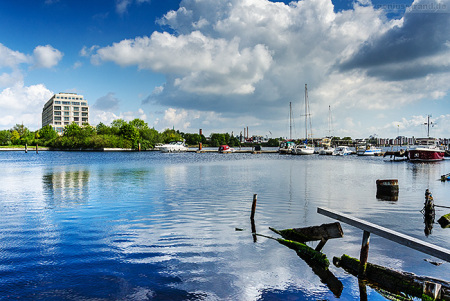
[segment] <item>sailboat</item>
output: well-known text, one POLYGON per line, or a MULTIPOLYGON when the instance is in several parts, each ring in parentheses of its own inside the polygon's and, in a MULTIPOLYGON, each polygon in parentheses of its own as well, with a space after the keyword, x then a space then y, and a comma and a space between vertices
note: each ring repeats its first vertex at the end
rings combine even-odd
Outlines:
POLYGON ((292 140, 292 104, 290 101, 289 105, 290 111, 290 136, 289 140, 284 140, 286 141, 281 142, 279 149, 279 153, 282 154, 291 154, 295 146, 295 144, 292 140))
POLYGON ((309 107, 307 89, 307 84, 305 84, 305 135, 305 139, 304 144, 302 144, 296 145, 294 149, 292 150, 292 154, 299 155, 310 155, 314 154, 314 147, 309 145, 308 144, 308 117, 310 117, 309 111, 309 107))
POLYGON ((329 137, 327 137, 322 139, 322 147, 319 151, 319 155, 332 155, 334 151, 334 149, 331 145, 332 140, 331 137, 332 126, 331 113, 331 106, 329 105, 328 124, 329 137))

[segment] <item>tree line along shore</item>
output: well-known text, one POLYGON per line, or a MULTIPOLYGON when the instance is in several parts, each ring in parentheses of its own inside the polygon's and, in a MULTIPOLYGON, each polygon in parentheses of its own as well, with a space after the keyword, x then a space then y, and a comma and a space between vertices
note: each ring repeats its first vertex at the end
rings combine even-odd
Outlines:
MULTIPOLYGON (((49 125, 45 126, 38 130, 32 131, 22 124, 16 124, 12 129, 0 131, 0 146, 9 148, 30 146, 36 146, 60 149, 96 149, 115 148, 148 150, 153 148, 158 144, 184 140, 187 145, 196 146, 201 142, 204 146, 217 147, 224 144, 231 146, 244 146, 248 145, 240 142, 238 138, 234 137, 227 133, 214 133, 207 137, 201 134, 184 133, 174 129, 167 129, 161 132, 149 127, 147 123, 140 119, 135 119, 128 122, 122 119, 118 119, 113 121, 110 125, 100 123, 95 127, 88 124, 81 126, 75 123, 66 126, 61 136, 49 125)), ((279 144, 279 139, 271 139, 264 145, 277 147, 279 144)))

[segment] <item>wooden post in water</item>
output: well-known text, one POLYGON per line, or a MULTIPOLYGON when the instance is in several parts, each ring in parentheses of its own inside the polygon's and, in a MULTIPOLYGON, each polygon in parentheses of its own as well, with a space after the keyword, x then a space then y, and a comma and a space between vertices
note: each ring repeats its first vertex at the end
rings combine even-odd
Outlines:
MULTIPOLYGON (((199 150, 202 150, 202 142, 199 142, 199 150)), ((199 134, 201 139, 202 133, 202 129, 199 129, 199 134)))
POLYGON ((138 143, 138 150, 140 153, 141 149, 141 143, 138 143))
POLYGON ((28 152, 27 147, 27 142, 25 145, 25 153, 27 153, 28 152))
POLYGON ((36 144, 36 154, 38 154, 38 144, 36 144))
POLYGON ((369 250, 370 232, 364 230, 363 235, 362 244, 360 254, 360 264, 359 269, 358 278, 364 278, 365 276, 369 250))
POLYGON ((252 232, 253 240, 255 243, 257 242, 256 229, 254 218, 255 214, 257 198, 257 194, 254 194, 253 197, 252 207, 251 212, 251 216, 250 216, 252 232))
POLYGON ((257 196, 257 194, 254 194, 253 197, 252 207, 251 211, 251 215, 250 219, 252 219, 253 221, 254 217, 256 208, 257 196))

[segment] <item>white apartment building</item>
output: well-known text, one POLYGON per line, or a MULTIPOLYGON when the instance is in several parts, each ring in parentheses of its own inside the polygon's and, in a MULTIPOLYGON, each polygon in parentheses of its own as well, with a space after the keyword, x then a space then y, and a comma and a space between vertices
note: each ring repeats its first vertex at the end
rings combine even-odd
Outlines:
POLYGON ((64 127, 72 123, 76 123, 81 126, 86 123, 89 123, 89 109, 87 101, 82 96, 75 93, 65 93, 61 92, 61 93, 56 94, 45 103, 42 113, 42 126, 51 125, 59 134, 63 134, 64 127))

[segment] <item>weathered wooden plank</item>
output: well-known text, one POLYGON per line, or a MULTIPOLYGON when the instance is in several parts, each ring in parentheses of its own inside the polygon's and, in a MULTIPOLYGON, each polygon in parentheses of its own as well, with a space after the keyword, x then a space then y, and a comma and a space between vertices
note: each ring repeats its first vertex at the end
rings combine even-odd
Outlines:
MULTIPOLYGON (((397 271, 389 268, 369 263, 367 263, 366 272, 366 279, 380 287, 394 293, 403 292, 416 297, 423 297, 423 288, 425 283, 430 283, 439 284, 441 287, 441 300, 450 300, 450 283, 438 279, 427 277, 423 277, 410 273, 397 271)), ((337 267, 341 267, 351 274, 357 276, 359 272, 360 262, 355 258, 345 255, 333 258, 333 262, 337 267)))
POLYGON ((450 250, 425 242, 415 238, 389 229, 339 212, 330 209, 318 207, 317 211, 318 213, 329 217, 346 223, 350 225, 371 233, 390 240, 403 245, 438 258, 450 262, 450 250))
POLYGON ((343 232, 339 222, 324 224, 317 226, 313 226, 301 228, 286 229, 282 230, 278 230, 271 228, 270 229, 275 232, 281 235, 286 239, 302 242, 325 240, 343 237, 343 232))

